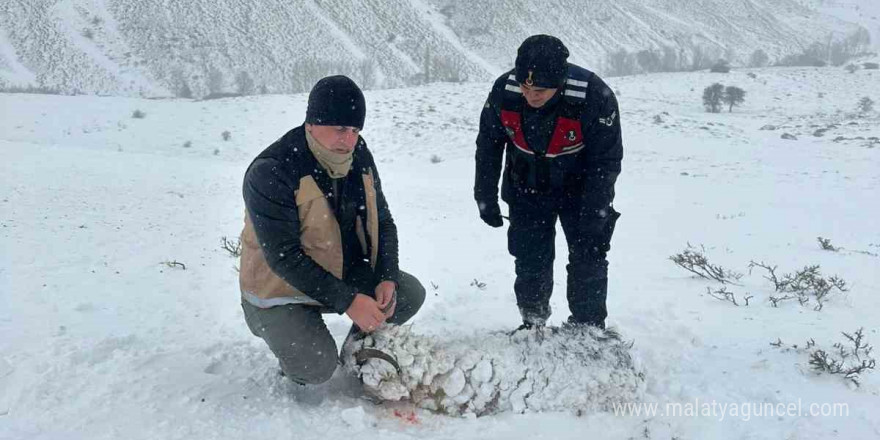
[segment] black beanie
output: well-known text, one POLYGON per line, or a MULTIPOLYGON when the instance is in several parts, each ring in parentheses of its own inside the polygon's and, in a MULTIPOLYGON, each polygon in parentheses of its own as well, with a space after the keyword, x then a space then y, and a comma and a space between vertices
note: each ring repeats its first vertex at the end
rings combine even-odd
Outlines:
POLYGON ((340 75, 324 77, 316 83, 309 95, 306 117, 306 123, 317 125, 349 126, 363 129, 366 111, 364 95, 358 86, 350 78, 340 75))
POLYGON ((547 35, 535 35, 526 39, 518 49, 515 65, 515 79, 521 84, 545 88, 557 88, 561 86, 567 74, 567 59, 570 53, 560 39, 547 35))

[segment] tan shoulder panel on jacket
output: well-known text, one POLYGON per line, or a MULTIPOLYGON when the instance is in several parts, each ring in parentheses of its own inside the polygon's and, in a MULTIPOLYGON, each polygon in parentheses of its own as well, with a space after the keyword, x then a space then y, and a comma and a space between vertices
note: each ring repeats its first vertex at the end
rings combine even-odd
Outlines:
POLYGON ((299 189, 295 191, 296 205, 300 206, 315 199, 324 197, 324 193, 320 189, 312 176, 305 176, 300 179, 299 189))
POLYGON ((301 244, 303 251, 317 263, 337 278, 342 280, 343 272, 343 251, 341 231, 338 223, 328 201, 312 176, 305 176, 300 181, 300 187, 296 194, 297 207, 300 220, 301 244))

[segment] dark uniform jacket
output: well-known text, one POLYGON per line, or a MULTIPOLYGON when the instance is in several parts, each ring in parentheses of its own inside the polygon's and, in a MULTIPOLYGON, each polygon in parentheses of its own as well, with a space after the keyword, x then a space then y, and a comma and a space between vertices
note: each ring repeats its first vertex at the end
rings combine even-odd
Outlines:
POLYGON ((527 105, 511 70, 496 80, 482 111, 476 153, 475 199, 482 202, 496 202, 498 197, 498 182, 502 172, 502 156, 506 153, 501 195, 504 202, 513 203, 519 197, 533 195, 552 197, 582 197, 578 204, 596 212, 605 208, 613 201, 616 178, 620 172, 623 152, 618 104, 613 92, 596 74, 569 63, 567 79, 554 97, 540 109, 533 109, 527 105))

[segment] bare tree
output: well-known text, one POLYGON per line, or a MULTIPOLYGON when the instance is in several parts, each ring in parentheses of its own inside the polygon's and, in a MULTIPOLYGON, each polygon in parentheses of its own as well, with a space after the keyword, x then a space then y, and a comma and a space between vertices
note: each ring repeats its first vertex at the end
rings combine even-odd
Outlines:
POLYGON ((713 61, 711 56, 709 55, 704 47, 700 45, 696 45, 693 49, 693 56, 691 66, 691 70, 694 71, 705 69, 711 66, 713 61))
POLYGON ((299 60, 293 64, 292 69, 293 73, 290 77, 290 87, 293 92, 302 92, 309 91, 318 80, 326 76, 334 74, 345 73, 352 74, 356 69, 355 63, 335 62, 321 60, 314 57, 308 57, 299 60))
POLYGON ((722 101, 729 106, 729 112, 732 112, 732 107, 741 104, 744 100, 746 92, 742 89, 734 86, 729 86, 725 88, 724 93, 722 97, 722 101))
POLYGON ((359 63, 358 68, 360 87, 363 89, 369 89, 375 86, 376 78, 376 71, 375 73, 376 65, 372 58, 366 58, 359 63))
POLYGON ((656 52, 649 50, 643 50, 636 53, 636 58, 639 64, 643 71, 648 72, 657 72, 661 70, 662 66, 662 61, 660 57, 656 52))
POLYGON ((724 86, 719 83, 715 83, 704 89, 703 96, 703 103, 709 113, 719 113, 721 108, 722 101, 724 93, 724 86))
POLYGON ((766 66, 769 62, 769 56, 765 51, 761 49, 756 49, 750 57, 749 66, 752 67, 762 67, 766 66))
POLYGON ((423 83, 427 84, 431 82, 431 54, 430 47, 426 45, 425 48, 425 52, 423 62, 423 83))
POLYGON ((235 78, 236 88, 237 93, 245 96, 254 94, 255 88, 255 83, 247 71, 242 71, 237 74, 235 78))
POLYGON ((633 74, 635 71, 635 59, 625 49, 621 49, 608 55, 609 76, 621 76, 633 74))
POLYGON ((828 61, 832 64, 837 66, 842 65, 853 57, 863 54, 870 48, 870 33, 865 29, 860 27, 859 29, 842 40, 836 41, 829 43, 828 56, 828 61))
POLYGON ((432 77, 434 81, 458 82, 462 82, 466 80, 466 76, 464 73, 466 66, 462 60, 457 57, 450 58, 446 57, 433 57, 431 65, 432 77))
POLYGON ((663 46, 662 49, 663 54, 661 63, 662 67, 661 66, 662 71, 670 72, 679 71, 680 69, 679 61, 679 57, 674 48, 669 46, 663 46))
POLYGON ((223 74, 218 68, 212 66, 207 69, 206 78, 206 86, 208 90, 209 95, 213 95, 222 93, 225 86, 225 82, 223 74))
POLYGON ((191 99, 193 98, 193 93, 189 85, 189 83, 184 73, 181 69, 177 68, 171 72, 171 79, 170 77, 171 88, 174 95, 180 98, 191 99))

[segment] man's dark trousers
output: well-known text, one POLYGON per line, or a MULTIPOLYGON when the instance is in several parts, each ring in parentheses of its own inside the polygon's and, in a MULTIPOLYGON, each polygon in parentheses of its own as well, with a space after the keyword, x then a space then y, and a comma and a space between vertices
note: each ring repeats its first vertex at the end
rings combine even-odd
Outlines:
POLYGON ((604 327, 604 321, 607 316, 606 304, 608 263, 606 258, 615 224, 619 214, 610 206, 597 210, 584 207, 578 194, 563 194, 556 195, 519 193, 509 201, 510 213, 510 226, 508 232, 508 250, 515 258, 516 279, 514 287, 518 305, 525 323, 543 325, 551 313, 549 301, 553 288, 553 263, 555 256, 556 219, 560 220, 567 241, 569 254, 567 288, 567 298, 571 314, 570 321, 604 327))

